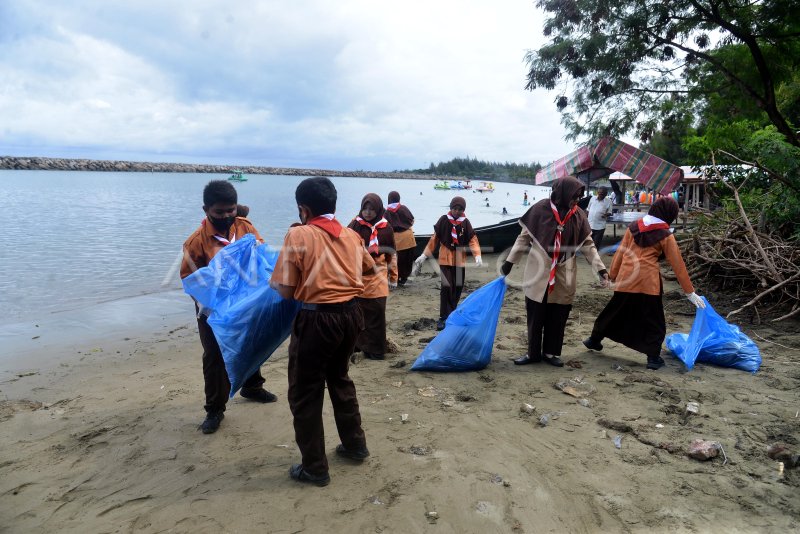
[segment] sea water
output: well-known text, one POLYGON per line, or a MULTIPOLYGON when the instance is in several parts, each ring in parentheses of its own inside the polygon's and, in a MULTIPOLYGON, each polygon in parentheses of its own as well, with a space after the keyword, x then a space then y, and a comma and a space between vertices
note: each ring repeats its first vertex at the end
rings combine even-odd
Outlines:
MULTIPOLYGON (((226 179, 227 175, 168 173, 122 173, 0 170, 0 204, 5 222, 0 237, 0 341, 31 333, 30 328, 50 318, 59 318, 76 331, 101 329, 130 323, 133 318, 148 314, 162 315, 174 312, 173 299, 180 299, 179 267, 183 241, 197 228, 204 217, 202 209, 202 188, 211 179, 226 179)), ((524 213, 523 197, 527 191, 529 204, 547 196, 549 188, 496 182, 494 193, 434 189, 435 180, 332 178, 338 192, 337 217, 346 225, 358 212, 362 196, 369 192, 377 193, 385 200, 389 191, 396 190, 415 216, 415 233, 429 234, 437 218, 447 211, 450 199, 457 194, 466 198, 468 216, 475 227, 493 224, 524 213)), ((279 247, 290 224, 299 220, 293 191, 304 176, 249 175, 249 181, 236 183, 240 203, 250 206, 249 218, 267 242, 279 247)), ((186 313, 182 306, 175 313, 186 313)))

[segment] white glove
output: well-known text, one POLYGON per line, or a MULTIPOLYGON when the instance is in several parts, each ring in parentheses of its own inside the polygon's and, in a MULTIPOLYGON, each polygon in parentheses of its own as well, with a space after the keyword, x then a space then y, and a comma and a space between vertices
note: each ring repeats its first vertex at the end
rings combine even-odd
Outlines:
POLYGON ((481 256, 477 256, 473 259, 475 259, 475 264, 477 267, 481 267, 482 265, 482 260, 481 256))
POLYGON ((396 289, 398 286, 397 282, 395 282, 389 281, 388 284, 389 289, 392 290, 396 289))
POLYGON ((698 295, 693 292, 686 294, 686 298, 694 305, 698 308, 704 308, 706 307, 705 303, 702 298, 698 295))
POLYGON ((416 277, 419 273, 422 267, 423 263, 427 260, 427 256, 425 254, 421 254, 415 261, 414 259, 411 275, 412 277, 416 277))

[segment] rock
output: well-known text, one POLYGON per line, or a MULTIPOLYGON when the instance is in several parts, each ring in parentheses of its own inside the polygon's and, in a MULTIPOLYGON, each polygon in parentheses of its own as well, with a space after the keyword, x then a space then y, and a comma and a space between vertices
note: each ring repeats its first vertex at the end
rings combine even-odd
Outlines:
POLYGON ((786 468, 792 468, 800 466, 800 455, 794 454, 787 444, 780 442, 778 442, 771 445, 767 448, 767 454, 769 458, 783 463, 786 468))
POLYGON ((691 442, 687 455, 692 458, 703 461, 718 457, 722 447, 720 443, 716 441, 709 441, 700 439, 696 439, 691 442))

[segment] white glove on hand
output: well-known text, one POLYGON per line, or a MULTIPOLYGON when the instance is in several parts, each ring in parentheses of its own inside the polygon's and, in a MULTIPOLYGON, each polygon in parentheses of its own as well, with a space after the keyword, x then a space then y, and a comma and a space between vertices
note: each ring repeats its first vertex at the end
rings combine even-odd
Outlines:
POLYGON ((426 261, 427 257, 424 253, 415 260, 413 264, 411 276, 417 276, 421 269, 424 262, 426 261))
POLYGON ((395 282, 389 281, 388 284, 389 290, 393 290, 397 288, 398 286, 397 282, 395 282))
POLYGON ((473 259, 475 259, 475 264, 477 267, 481 267, 482 265, 482 260, 481 256, 477 256, 473 259))
POLYGON ((693 292, 686 294, 686 298, 694 305, 698 308, 704 308, 706 307, 705 303, 702 298, 698 295, 693 292))

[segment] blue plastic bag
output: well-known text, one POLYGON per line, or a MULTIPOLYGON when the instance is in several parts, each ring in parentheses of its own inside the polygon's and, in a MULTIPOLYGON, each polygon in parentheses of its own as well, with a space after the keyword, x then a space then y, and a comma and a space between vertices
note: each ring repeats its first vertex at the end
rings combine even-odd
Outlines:
POLYGON ((248 234, 219 251, 206 267, 201 268, 183 280, 184 290, 204 308, 210 309, 208 322, 220 347, 231 387, 231 397, 240 389, 244 381, 254 373, 272 354, 290 334, 292 323, 302 303, 284 299, 273 289, 268 286, 279 252, 266 244, 258 245, 253 234, 248 234))
POLYGON ((467 297, 451 314, 446 321, 445 329, 432 340, 412 365, 411 370, 454 371, 480 370, 486 367, 490 362, 498 320, 506 288, 505 277, 500 277, 478 289, 467 297))
POLYGON ((699 308, 689 335, 678 333, 667 336, 666 341, 667 348, 691 370, 696 362, 709 363, 725 367, 730 367, 754 373, 759 369, 762 360, 759 350, 755 343, 736 326, 728 323, 713 309, 706 299, 702 297, 706 304, 706 308, 699 308))

